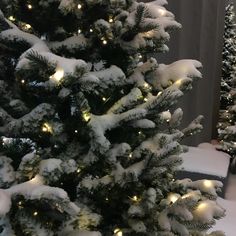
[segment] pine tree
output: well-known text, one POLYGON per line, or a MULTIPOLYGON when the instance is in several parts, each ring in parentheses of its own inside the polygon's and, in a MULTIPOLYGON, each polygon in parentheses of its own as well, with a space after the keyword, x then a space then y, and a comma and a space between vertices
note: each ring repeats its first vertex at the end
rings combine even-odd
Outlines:
POLYGON ((219 121, 218 126, 218 130, 220 142, 220 148, 228 153, 232 156, 231 171, 236 173, 236 161, 235 157, 236 153, 236 21, 234 9, 234 5, 231 3, 226 7, 225 26, 224 38, 223 59, 222 71, 221 86, 220 109, 219 121))
POLYGON ((165 0, 159 0, 149 3, 139 3, 133 0, 15 0, 1 3, 2 11, 0 17, 0 39, 1 59, 0 88, 2 95, 0 101, 0 133, 1 137, 0 182, 0 236, 11 236, 177 236, 188 236, 225 235, 221 232, 205 233, 217 220, 224 216, 224 211, 216 202, 217 192, 223 184, 217 181, 201 180, 193 182, 189 180, 174 180, 174 174, 182 160, 178 155, 186 149, 180 143, 184 137, 198 133, 202 128, 200 115, 183 130, 178 130, 183 114, 182 110, 174 106, 185 92, 191 89, 193 80, 201 77, 201 63, 194 60, 181 60, 168 65, 158 63, 156 59, 149 56, 152 52, 165 52, 170 30, 180 28, 180 24, 175 21, 173 14, 164 8, 165 0))

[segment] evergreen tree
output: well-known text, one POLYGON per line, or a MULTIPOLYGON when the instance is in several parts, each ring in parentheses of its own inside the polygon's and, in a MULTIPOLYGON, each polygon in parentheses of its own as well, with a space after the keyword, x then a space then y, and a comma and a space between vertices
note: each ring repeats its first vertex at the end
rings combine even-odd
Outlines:
POLYGON ((218 126, 218 130, 220 142, 220 148, 228 153, 232 156, 231 169, 232 173, 236 173, 236 118, 236 22, 234 9, 234 5, 231 3, 226 7, 225 26, 224 38, 223 59, 222 71, 221 86, 220 109, 219 121, 218 126))
POLYGON ((201 180, 193 182, 189 180, 175 180, 173 175, 181 162, 179 155, 185 149, 180 143, 184 137, 195 134, 202 128, 200 115, 189 126, 182 130, 178 130, 183 114, 182 110, 173 107, 187 90, 191 89, 193 80, 201 77, 199 70, 201 63, 194 60, 182 60, 169 65, 159 64, 156 59, 149 57, 150 52, 163 52, 168 49, 165 44, 169 37, 169 30, 181 27, 175 20, 173 14, 164 8, 165 0, 158 0, 147 4, 131 0, 15 0, 1 3, 2 11, 0 15, 0 38, 1 60, 0 87, 1 92, 0 107, 0 133, 1 137, 0 180, 0 236, 11 236, 177 236, 215 236, 225 235, 220 232, 206 233, 216 221, 224 215, 224 210, 215 202, 222 183, 217 181, 201 180))

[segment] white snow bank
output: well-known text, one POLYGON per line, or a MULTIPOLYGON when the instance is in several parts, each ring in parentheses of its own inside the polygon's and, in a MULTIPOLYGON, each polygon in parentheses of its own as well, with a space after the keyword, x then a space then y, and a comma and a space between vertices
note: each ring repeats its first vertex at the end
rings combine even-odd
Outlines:
POLYGON ((196 147, 189 147, 189 151, 187 153, 183 153, 181 156, 183 160, 183 164, 181 165, 181 169, 192 172, 218 176, 221 177, 225 177, 227 176, 230 159, 230 156, 227 154, 213 149, 209 149, 196 147))
POLYGON ((236 226, 236 201, 232 201, 221 199, 223 198, 218 198, 217 202, 225 209, 226 209, 226 217, 222 218, 221 220, 217 221, 216 225, 209 231, 213 231, 220 230, 226 233, 225 234, 225 235, 230 236, 235 236, 236 226))

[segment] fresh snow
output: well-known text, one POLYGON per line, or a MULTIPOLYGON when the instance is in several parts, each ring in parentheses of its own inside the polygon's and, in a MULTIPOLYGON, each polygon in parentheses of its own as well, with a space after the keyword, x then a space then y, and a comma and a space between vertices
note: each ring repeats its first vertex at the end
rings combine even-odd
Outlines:
POLYGON ((188 152, 182 154, 181 156, 183 160, 183 165, 182 163, 181 168, 187 171, 198 173, 208 174, 209 175, 213 175, 225 178, 227 176, 230 159, 230 157, 228 154, 211 149, 202 148, 196 147, 189 147, 189 148, 188 152))
POLYGON ((224 231, 226 236, 235 236, 236 226, 236 201, 231 201, 220 198, 218 198, 218 202, 225 210, 226 208, 226 216, 220 220, 218 220, 216 224, 210 231, 214 231, 219 230, 224 231))

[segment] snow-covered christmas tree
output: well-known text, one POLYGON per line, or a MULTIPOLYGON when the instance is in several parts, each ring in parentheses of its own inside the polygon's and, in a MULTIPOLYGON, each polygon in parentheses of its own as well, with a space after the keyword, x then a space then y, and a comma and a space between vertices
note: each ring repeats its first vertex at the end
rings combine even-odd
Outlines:
POLYGON ((220 141, 220 148, 228 153, 232 156, 231 171, 236 173, 236 118, 236 21, 234 9, 234 5, 231 3, 226 7, 225 26, 224 38, 223 59, 222 71, 221 86, 220 109, 218 128, 219 137, 220 141))
POLYGON ((224 210, 216 203, 217 193, 223 183, 216 181, 202 180, 193 182, 189 180, 175 180, 173 175, 181 162, 179 155, 185 149, 180 143, 184 137, 195 134, 202 128, 200 115, 183 130, 178 130, 183 114, 182 110, 174 106, 187 90, 191 89, 193 80, 201 77, 199 70, 201 63, 194 60, 182 60, 169 65, 159 64, 156 59, 148 57, 150 52, 166 52, 170 29, 180 28, 180 24, 175 21, 173 14, 164 8, 166 0, 159 0, 148 3, 139 3, 133 0, 14 0, 1 2, 2 10, 0 14, 0 41, 1 59, 0 88, 1 92, 0 107, 0 133, 1 137, 0 178, 0 236, 178 236, 219 236, 224 234, 220 232, 207 233, 216 220, 224 216, 224 210))

